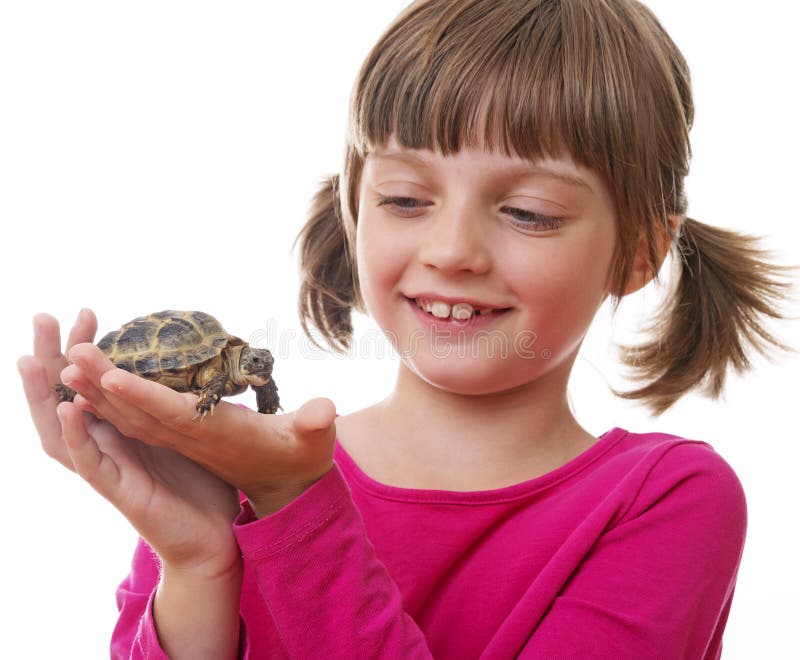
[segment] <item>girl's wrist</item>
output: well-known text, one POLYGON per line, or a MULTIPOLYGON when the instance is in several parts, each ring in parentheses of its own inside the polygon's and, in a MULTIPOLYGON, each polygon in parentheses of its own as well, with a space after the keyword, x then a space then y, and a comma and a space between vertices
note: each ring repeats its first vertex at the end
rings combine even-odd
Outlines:
POLYGON ((309 480, 303 482, 283 485, 283 487, 266 490, 252 495, 248 494, 248 500, 255 515, 258 519, 274 514, 295 500, 318 481, 328 473, 333 466, 332 465, 321 474, 309 480))
POLYGON ((301 486, 297 485, 276 491, 260 494, 252 497, 248 496, 248 500, 255 516, 259 519, 266 517, 275 513, 282 509, 300 496, 311 485, 305 486, 301 486))
POLYGON ((243 569, 241 559, 225 570, 218 572, 209 571, 207 567, 191 569, 162 565, 162 573, 157 589, 153 606, 153 616, 159 642, 169 657, 177 659, 203 657, 234 658, 239 644, 239 612, 243 569))
POLYGON ((200 561, 186 561, 176 562, 161 557, 161 582, 167 581, 171 584, 187 586, 204 584, 210 586, 240 583, 243 571, 241 555, 236 545, 236 552, 227 557, 217 554, 213 558, 200 561))

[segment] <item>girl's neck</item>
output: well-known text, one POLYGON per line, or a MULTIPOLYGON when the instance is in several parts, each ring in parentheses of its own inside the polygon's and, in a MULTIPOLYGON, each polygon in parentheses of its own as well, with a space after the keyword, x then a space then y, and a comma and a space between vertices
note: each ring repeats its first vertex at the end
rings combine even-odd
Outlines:
POLYGON ((566 364, 533 383, 515 390, 486 396, 462 396, 431 386, 401 363, 395 388, 385 400, 371 407, 337 419, 338 440, 361 468, 371 477, 385 484, 409 488, 464 491, 496 489, 531 479, 556 469, 587 449, 596 440, 577 423, 567 404, 566 385, 571 365, 566 364))

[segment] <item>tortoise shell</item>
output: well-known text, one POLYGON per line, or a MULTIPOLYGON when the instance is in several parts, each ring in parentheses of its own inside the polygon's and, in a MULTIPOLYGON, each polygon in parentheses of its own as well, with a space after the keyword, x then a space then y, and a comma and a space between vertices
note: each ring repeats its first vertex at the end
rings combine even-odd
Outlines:
POLYGON ((118 367, 152 380, 163 380, 171 376, 188 375, 195 372, 199 366, 217 357, 226 346, 245 345, 244 341, 228 334, 214 317, 201 311, 186 311, 167 310, 136 318, 104 336, 97 345, 109 358, 118 367))

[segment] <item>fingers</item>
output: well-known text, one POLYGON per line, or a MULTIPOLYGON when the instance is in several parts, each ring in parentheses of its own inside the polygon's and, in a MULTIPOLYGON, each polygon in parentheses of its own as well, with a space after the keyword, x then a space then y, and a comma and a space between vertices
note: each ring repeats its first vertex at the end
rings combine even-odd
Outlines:
POLYGON ((56 408, 65 443, 75 471, 97 491, 111 501, 115 490, 114 486, 120 482, 120 476, 119 469, 110 457, 102 452, 97 443, 87 431, 82 413, 77 406, 72 403, 63 402, 56 408))
MULTIPOLYGON (((40 359, 47 369, 47 378, 51 385, 58 382, 59 373, 67 363, 66 358, 62 352, 59 322, 56 318, 48 314, 38 314, 33 318, 34 342, 34 356, 40 359)), ((81 342, 92 342, 97 329, 97 320, 93 312, 88 309, 82 309, 78 315, 76 322, 70 332, 67 344, 67 351, 74 345, 81 342)))
POLYGON ((336 434, 335 422, 336 414, 335 405, 327 398, 317 398, 307 402, 292 415, 292 434, 296 439, 297 446, 311 461, 309 465, 318 463, 327 464, 332 458, 336 434))
POLYGON ((98 348, 89 344, 78 344, 70 352, 70 358, 74 364, 63 371, 62 376, 68 386, 76 390, 98 415, 112 424, 124 435, 137 438, 149 444, 171 447, 176 447, 179 442, 190 443, 191 439, 181 431, 190 430, 192 435, 208 432, 209 426, 205 420, 199 423, 190 421, 195 412, 193 398, 178 393, 164 386, 116 368, 98 348))
POLYGON ((327 437, 330 433, 335 432, 334 421, 336 417, 336 410, 333 402, 325 398, 317 398, 307 402, 296 411, 293 422, 294 428, 298 436, 311 440, 319 436, 327 437))
POLYGON ((41 359, 31 356, 25 356, 18 361, 17 365, 22 381, 23 387, 33 422, 39 435, 43 449, 48 455, 57 460, 69 469, 74 469, 70 457, 62 439, 60 421, 56 412, 57 397, 51 386, 46 369, 41 359))
POLYGON ((72 347, 80 343, 89 343, 93 342, 97 329, 97 320, 95 314, 89 309, 81 309, 77 317, 75 324, 71 330, 67 341, 65 353, 68 353, 72 347))
POLYGON ((89 412, 97 416, 103 418, 97 409, 90 402, 102 399, 102 394, 86 376, 79 366, 75 364, 70 364, 62 370, 60 377, 62 383, 77 393, 74 401, 79 408, 85 412, 89 412))
POLYGON ((43 360, 49 360, 62 358, 60 333, 58 320, 54 317, 48 314, 38 314, 33 318, 34 334, 34 355, 43 360))
POLYGON ((150 416, 174 431, 187 434, 197 438, 221 438, 225 433, 232 416, 243 413, 242 409, 222 402, 216 405, 213 416, 209 414, 201 419, 195 419, 197 397, 179 393, 163 385, 134 375, 118 369, 105 372, 100 379, 100 384, 107 396, 116 396, 121 400, 145 412, 150 416))
MULTIPOLYGON (((26 356, 20 359, 17 364, 33 422, 39 435, 42 446, 46 453, 70 469, 74 467, 62 437, 61 426, 56 410, 58 398, 52 387, 59 382, 60 371, 66 366, 67 361, 61 350, 61 340, 59 323, 56 318, 48 314, 39 314, 33 317, 33 356, 26 356)), ((91 310, 81 310, 70 334, 68 345, 78 341, 91 341, 96 331, 97 321, 91 310)))

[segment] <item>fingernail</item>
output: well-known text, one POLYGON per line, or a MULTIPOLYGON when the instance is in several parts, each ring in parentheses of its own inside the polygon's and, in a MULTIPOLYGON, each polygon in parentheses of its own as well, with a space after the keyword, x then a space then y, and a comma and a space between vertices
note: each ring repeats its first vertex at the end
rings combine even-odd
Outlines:
POLYGON ((76 318, 75 325, 79 325, 84 315, 84 311, 83 307, 78 313, 76 318))

